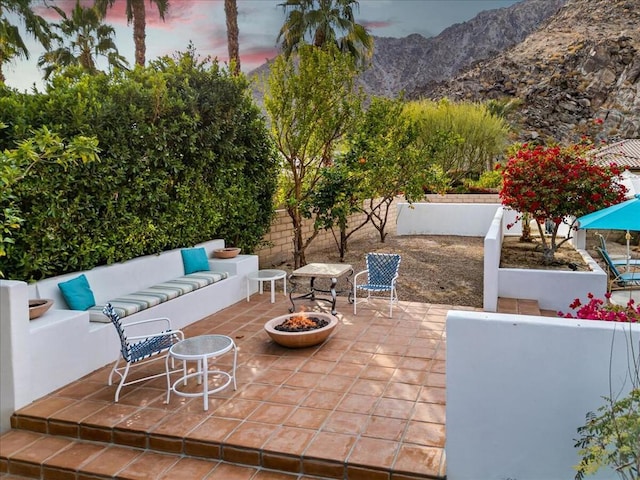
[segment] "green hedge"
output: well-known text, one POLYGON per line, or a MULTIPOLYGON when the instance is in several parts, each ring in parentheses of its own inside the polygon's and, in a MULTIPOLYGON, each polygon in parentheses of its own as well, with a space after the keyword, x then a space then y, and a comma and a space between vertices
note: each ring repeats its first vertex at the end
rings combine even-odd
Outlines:
POLYGON ((42 162, 13 189, 24 223, 14 235, 15 243, 7 248, 7 257, 0 259, 0 268, 6 278, 30 280, 81 270, 220 237, 247 252, 253 251, 269 228, 273 212, 272 198, 276 186, 277 157, 260 111, 252 101, 246 77, 233 77, 215 62, 201 61, 190 51, 171 58, 163 58, 143 69, 109 75, 90 76, 71 70, 53 79, 46 92, 26 94, 0 87, 0 120, 10 127, 0 131, 0 149, 12 149, 35 128, 45 125, 67 139, 79 134, 98 137, 101 161, 66 168, 53 163, 42 162))

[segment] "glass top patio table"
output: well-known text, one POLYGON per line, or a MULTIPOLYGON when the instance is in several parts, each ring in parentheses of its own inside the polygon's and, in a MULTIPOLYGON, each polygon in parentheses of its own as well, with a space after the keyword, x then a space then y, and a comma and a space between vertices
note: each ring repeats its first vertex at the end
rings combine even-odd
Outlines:
POLYGON ((286 280, 287 272, 283 270, 273 269, 263 269, 247 274, 247 301, 250 301, 250 281, 257 281, 259 285, 259 293, 263 294, 263 283, 269 281, 271 288, 271 303, 275 303, 275 281, 280 279, 284 280, 283 285, 285 297, 287 294, 287 289, 286 280))
POLYGON ((233 382, 234 391, 237 387, 236 382, 237 348, 233 339, 224 335, 203 335, 185 339, 173 345, 170 349, 166 359, 166 367, 168 388, 166 401, 168 405, 171 392, 184 397, 203 397, 203 403, 204 411, 208 410, 208 396, 224 389, 233 382), (198 365, 197 371, 193 373, 185 373, 171 385, 169 375, 169 359, 176 359, 186 361, 196 361, 198 365), (233 364, 230 372, 226 372, 219 369, 209 370, 208 359, 223 355, 233 349, 233 364), (187 379, 195 377, 203 386, 202 391, 194 393, 182 391, 177 388, 180 383, 187 384, 187 379), (222 380, 212 389, 209 385, 209 376, 216 376, 222 380))

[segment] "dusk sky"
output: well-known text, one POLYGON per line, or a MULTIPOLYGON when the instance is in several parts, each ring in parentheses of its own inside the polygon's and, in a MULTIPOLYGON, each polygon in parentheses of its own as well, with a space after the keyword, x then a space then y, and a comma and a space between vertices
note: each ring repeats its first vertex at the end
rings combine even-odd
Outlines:
MULTIPOLYGON (((169 10, 164 22, 158 16, 157 9, 144 0, 147 7, 146 24, 147 62, 162 55, 171 55, 177 51, 184 51, 191 40, 200 55, 216 57, 222 62, 228 61, 225 18, 223 0, 170 0, 169 10)), ((426 37, 437 35, 446 27, 469 20, 480 11, 510 6, 519 0, 360 0, 360 9, 355 13, 357 22, 365 25, 373 36, 404 37, 413 33, 418 33, 426 37)), ((277 54, 276 38, 285 18, 284 8, 277 6, 284 0, 238 0, 241 64, 243 72, 249 72, 277 54)), ((34 83, 40 87, 42 74, 37 67, 37 61, 43 50, 25 34, 23 38, 27 41, 30 54, 30 60, 12 62, 3 66, 8 85, 23 90, 30 90, 34 83)), ((133 65, 134 50, 132 25, 127 25, 125 10, 126 0, 118 0, 104 21, 114 27, 119 51, 133 65)), ((55 11, 42 8, 38 12, 50 21, 58 22, 60 18, 55 11)), ((75 4, 75 0, 56 0, 56 5, 69 12, 75 4)), ((82 5, 89 5, 93 2, 83 0, 82 5)))

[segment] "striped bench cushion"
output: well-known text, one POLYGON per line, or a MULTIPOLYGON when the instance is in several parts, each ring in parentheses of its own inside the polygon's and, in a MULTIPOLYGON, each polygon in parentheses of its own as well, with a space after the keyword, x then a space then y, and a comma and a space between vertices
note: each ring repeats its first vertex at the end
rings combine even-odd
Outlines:
MULTIPOLYGON (((165 282, 134 293, 116 298, 109 301, 120 318, 123 318, 159 304, 215 283, 228 277, 228 272, 202 271, 183 276, 177 279, 165 282)), ((111 321, 101 312, 105 305, 97 305, 89 309, 90 317, 90 321, 95 322, 108 323, 111 321)))

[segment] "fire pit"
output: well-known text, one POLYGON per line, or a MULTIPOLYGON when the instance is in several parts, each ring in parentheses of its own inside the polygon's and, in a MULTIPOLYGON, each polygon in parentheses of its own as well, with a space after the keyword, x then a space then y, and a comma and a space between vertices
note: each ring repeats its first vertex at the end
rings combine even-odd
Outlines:
POLYGON ((291 348, 303 348, 319 344, 325 341, 329 336, 337 325, 338 321, 336 317, 327 313, 319 312, 298 312, 277 317, 265 323, 264 329, 272 339, 274 341, 280 345, 291 348))

